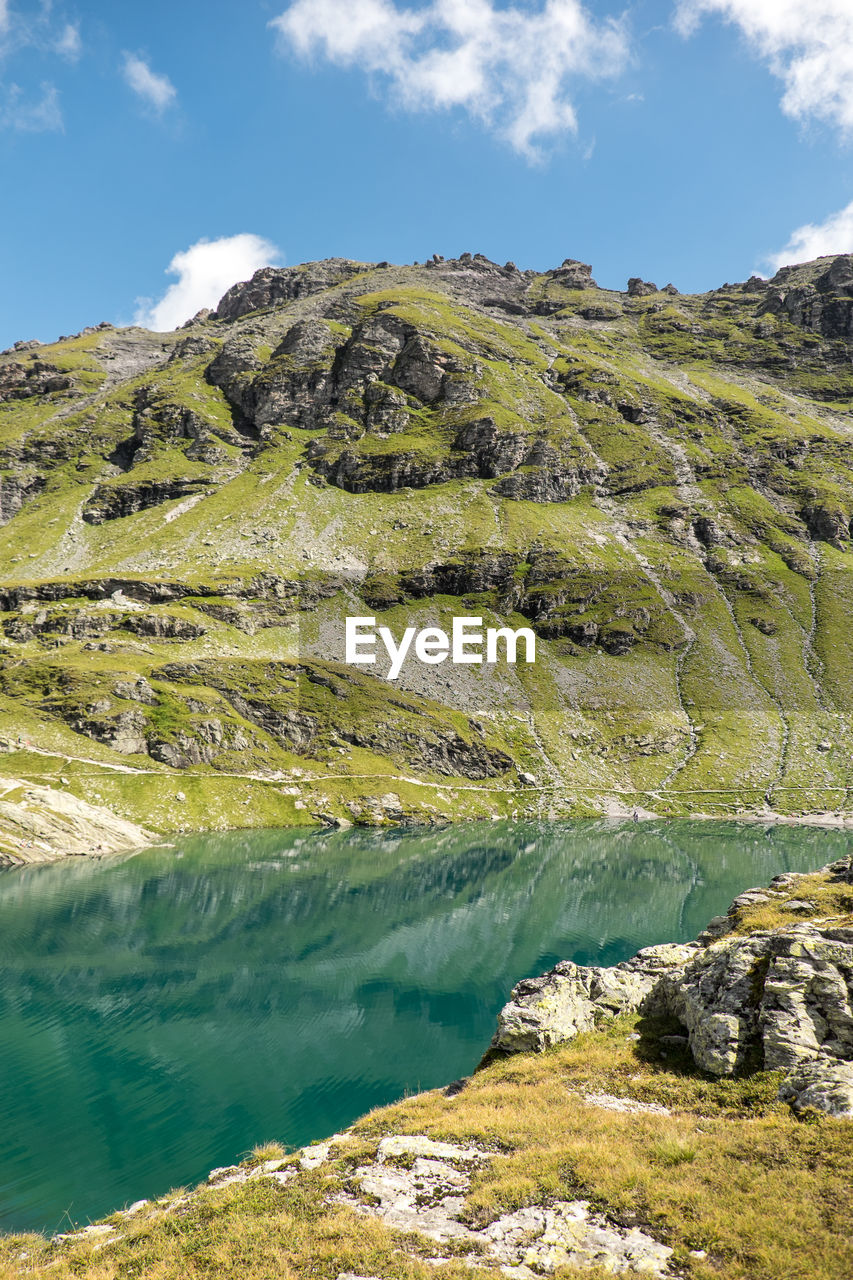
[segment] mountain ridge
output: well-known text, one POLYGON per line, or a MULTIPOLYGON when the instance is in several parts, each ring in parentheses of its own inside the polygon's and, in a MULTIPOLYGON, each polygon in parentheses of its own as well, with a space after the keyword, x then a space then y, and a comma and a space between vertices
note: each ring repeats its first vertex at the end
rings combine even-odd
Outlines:
MULTIPOLYGON (((571 259, 544 274, 465 255, 406 267, 335 260, 260 271, 173 334, 98 326, 53 344, 20 343, 0 356, 0 723, 13 776, 51 785, 56 776, 24 743, 69 759, 99 760, 95 799, 148 829, 354 821, 436 821, 468 816, 613 812, 848 813, 853 704, 849 556, 853 492, 853 362, 853 255, 837 255, 695 296, 633 278, 626 293, 598 289, 589 266, 571 259), (459 613, 536 630, 540 657, 534 669, 430 667, 407 661, 395 685, 343 662, 343 619, 368 613, 392 628, 444 625, 459 613)), ((68 787, 89 800, 88 783, 68 769, 68 787)))

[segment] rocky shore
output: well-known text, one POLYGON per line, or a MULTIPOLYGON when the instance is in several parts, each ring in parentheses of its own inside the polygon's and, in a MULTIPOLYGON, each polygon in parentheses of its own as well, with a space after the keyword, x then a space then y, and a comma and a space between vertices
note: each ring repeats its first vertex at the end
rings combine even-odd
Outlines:
MULTIPOLYGON (((499 1017, 499 1025, 487 1057, 548 1049, 596 1027, 602 1020, 629 1013, 676 1020, 685 1033, 669 1039, 686 1045, 698 1069, 717 1077, 731 1076, 753 1063, 768 1071, 784 1071, 778 1094, 799 1112, 813 1108, 837 1117, 853 1118, 853 926, 845 916, 814 918, 816 902, 791 895, 799 883, 814 879, 798 872, 777 876, 767 889, 752 889, 736 898, 726 916, 716 917, 694 943, 648 947, 624 963, 607 969, 562 962, 544 976, 519 982, 499 1017), (739 924, 745 908, 774 907, 794 922, 739 935, 739 924)), ((848 914, 853 903, 853 860, 846 857, 821 871, 831 885, 850 886, 848 914)))
POLYGON ((40 785, 14 777, 0 776, 0 869, 59 860, 68 857, 101 857, 128 852, 152 843, 152 834, 139 825, 122 818, 104 806, 94 805, 60 788, 40 785))

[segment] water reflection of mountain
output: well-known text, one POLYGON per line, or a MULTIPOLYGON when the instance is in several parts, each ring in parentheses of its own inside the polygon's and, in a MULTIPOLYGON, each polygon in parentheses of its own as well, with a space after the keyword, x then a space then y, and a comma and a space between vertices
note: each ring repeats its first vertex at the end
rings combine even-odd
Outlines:
POLYGON ((80 863, 23 870, 0 878, 0 1096, 4 1124, 0 1144, 0 1222, 42 1225, 85 1184, 88 1196, 76 1209, 88 1215, 203 1172, 272 1133, 297 1143, 321 1135, 378 1102, 451 1079, 471 1068, 489 1040, 496 1011, 517 979, 567 957, 590 963, 614 963, 651 942, 691 937, 738 892, 781 871, 819 866, 846 851, 846 835, 805 829, 686 823, 636 827, 589 823, 566 826, 475 824, 429 833, 260 833, 197 837, 117 863, 80 863))

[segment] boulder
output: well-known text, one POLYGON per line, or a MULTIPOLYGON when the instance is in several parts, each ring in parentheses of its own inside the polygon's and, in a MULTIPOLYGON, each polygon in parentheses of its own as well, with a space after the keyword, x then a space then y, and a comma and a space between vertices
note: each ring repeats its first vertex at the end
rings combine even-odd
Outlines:
POLYGON ((783 1083, 779 1091, 780 1100, 789 1102, 797 1113, 809 1110, 821 1111, 836 1118, 853 1119, 853 1063, 834 1063, 815 1060, 801 1064, 783 1083))
POLYGON ((560 268, 552 272, 553 278, 568 288, 579 289, 596 288, 597 286, 591 275, 591 265, 572 259, 565 259, 560 268))
POLYGON ((489 1053, 500 1054, 542 1050, 571 1039, 581 1032, 593 1029, 601 1020, 640 1009, 663 975, 672 969, 681 970, 696 951, 696 944, 665 944, 644 949, 631 959, 615 967, 587 967, 564 961, 543 977, 523 980, 513 990, 510 1001, 500 1013, 497 1031, 489 1053))
POLYGON ((651 282, 645 281, 638 277, 629 278, 627 289, 628 295, 633 298, 640 298, 653 295, 658 292, 657 285, 651 282))

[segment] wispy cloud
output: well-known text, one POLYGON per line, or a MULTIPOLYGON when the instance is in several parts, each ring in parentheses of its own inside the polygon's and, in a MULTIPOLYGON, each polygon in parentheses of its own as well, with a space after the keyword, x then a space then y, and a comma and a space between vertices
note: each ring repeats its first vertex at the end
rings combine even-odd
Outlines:
MULTIPOLYGON (((58 56, 75 63, 83 52, 79 26, 57 18, 52 0, 42 0, 37 9, 12 7, 8 0, 0 0, 0 54, 5 68, 14 63, 14 55, 25 49, 30 49, 48 57, 58 56)), ((42 81, 37 90, 30 85, 25 88, 13 79, 0 83, 0 128, 26 133, 62 132, 64 128, 59 91, 51 80, 42 81)))
POLYGON ((203 308, 215 306, 233 284, 249 278, 259 267, 277 264, 281 259, 281 251, 268 240, 250 233, 244 233, 211 241, 200 240, 186 250, 175 255, 165 273, 179 277, 160 300, 138 299, 135 323, 159 332, 175 329, 203 308))
POLYGON ((848 253, 853 253, 853 201, 843 209, 831 215, 822 223, 804 225, 794 231, 786 244, 780 251, 769 256, 768 263, 776 270, 783 266, 812 260, 821 256, 848 253))
POLYGON ((65 129, 59 101, 59 93, 56 87, 49 83, 42 83, 41 88, 41 95, 34 99, 28 99, 19 85, 13 83, 5 90, 3 103, 0 107, 0 127, 9 128, 19 132, 35 133, 44 132, 61 132, 65 129))
POLYGON ((167 76, 154 72, 148 64, 141 56, 125 52, 122 70, 124 79, 133 92, 159 115, 177 101, 177 90, 167 76))
POLYGON ((0 0, 0 53, 5 54, 29 47, 46 54, 56 54, 75 62, 82 53, 83 47, 79 23, 69 22, 63 13, 57 13, 52 0, 40 0, 39 6, 12 6, 11 0, 0 0))
POLYGON ((853 3, 849 0, 677 0, 676 24, 685 36, 692 34, 705 16, 715 14, 739 27, 750 44, 786 86, 781 106, 787 114, 796 119, 816 118, 835 124, 845 133, 853 133, 853 3))
POLYGON ((69 61, 76 62, 82 54, 82 42, 79 25, 70 23, 66 23, 63 29, 54 40, 53 45, 55 52, 69 61))
POLYGON ((535 159, 540 140, 578 128, 569 89, 576 79, 615 76, 625 67, 629 56, 627 33, 619 21, 595 19, 579 0, 548 0, 534 5, 499 7, 491 0, 435 0, 419 7, 408 7, 393 0, 296 0, 270 24, 277 31, 280 47, 306 57, 318 55, 341 67, 355 67, 387 82, 393 100, 410 110, 461 108, 494 130, 520 153, 535 159))

